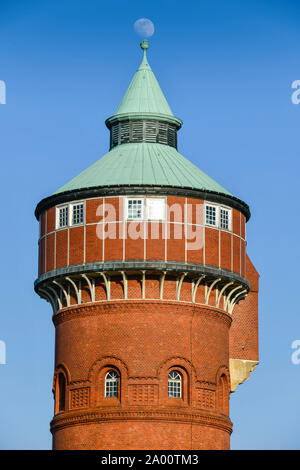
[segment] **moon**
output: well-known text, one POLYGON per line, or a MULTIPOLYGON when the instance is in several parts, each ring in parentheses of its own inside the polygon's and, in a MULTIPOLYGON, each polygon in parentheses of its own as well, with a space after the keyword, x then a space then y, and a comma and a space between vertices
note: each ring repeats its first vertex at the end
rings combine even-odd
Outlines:
POLYGON ((151 20, 150 20, 146 18, 141 18, 137 20, 136 20, 134 24, 134 29, 137 34, 143 37, 151 37, 154 33, 154 25, 151 20))

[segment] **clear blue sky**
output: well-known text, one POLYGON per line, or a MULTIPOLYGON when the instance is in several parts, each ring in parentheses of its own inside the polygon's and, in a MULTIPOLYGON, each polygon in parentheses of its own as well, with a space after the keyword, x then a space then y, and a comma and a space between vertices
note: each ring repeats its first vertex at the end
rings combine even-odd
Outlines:
POLYGON ((103 155, 108 150, 109 136, 103 121, 114 113, 141 59, 140 39, 133 30, 134 20, 143 17, 151 18, 156 28, 148 55, 153 70, 175 115, 183 119, 184 124, 179 136, 179 151, 231 192, 251 205, 252 215, 247 227, 248 251, 261 275, 260 290, 260 363, 252 377, 231 395, 231 417, 234 423, 232 449, 300 449, 299 425, 300 409, 300 367, 291 363, 291 343, 300 337, 300 318, 298 292, 299 266, 299 136, 300 106, 291 103, 291 83, 300 78, 299 54, 300 34, 300 2, 295 0, 230 0, 174 2, 170 0, 136 1, 73 0, 31 1, 2 0, 0 4, 0 77, 7 85, 7 105, 0 105, 0 132, 2 229, 0 233, 1 259, 1 297, 0 338, 7 344, 7 365, 0 365, 0 449, 50 449, 49 422, 53 414, 52 381, 54 354, 54 333, 50 306, 33 292, 33 282, 37 275, 37 248, 38 226, 33 214, 36 203, 53 192, 103 155))

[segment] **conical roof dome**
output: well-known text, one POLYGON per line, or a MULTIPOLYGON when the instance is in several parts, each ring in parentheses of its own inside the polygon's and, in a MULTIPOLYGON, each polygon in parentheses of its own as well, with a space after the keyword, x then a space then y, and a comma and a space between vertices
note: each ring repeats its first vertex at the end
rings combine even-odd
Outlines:
POLYGON ((230 195, 230 193, 173 148, 167 145, 148 143, 144 142, 142 143, 130 143, 117 146, 107 153, 100 159, 73 179, 68 183, 58 190, 55 194, 63 192, 100 186, 140 185, 149 186, 162 186, 188 188, 220 193, 230 195))
POLYGON ((147 40, 143 40, 140 44, 143 51, 143 56, 142 61, 131 81, 129 86, 115 114, 106 120, 107 127, 110 128, 113 123, 126 120, 139 119, 154 119, 171 123, 176 125, 177 129, 181 128, 182 122, 179 118, 174 116, 168 103, 152 70, 148 62, 146 50, 150 47, 147 40))
POLYGON ((174 117, 174 116, 169 106, 157 80, 148 62, 146 52, 149 46, 148 41, 145 40, 141 42, 141 46, 144 52, 142 61, 133 78, 119 106, 115 115, 134 113, 146 113, 161 114, 167 116, 174 117))

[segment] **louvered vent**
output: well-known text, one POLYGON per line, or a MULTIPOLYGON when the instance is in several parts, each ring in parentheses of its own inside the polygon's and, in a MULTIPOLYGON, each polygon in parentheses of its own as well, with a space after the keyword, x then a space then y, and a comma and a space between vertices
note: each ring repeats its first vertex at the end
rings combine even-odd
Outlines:
POLYGON ((125 123, 118 124, 120 125, 120 143, 126 143, 130 142, 130 124, 129 122, 125 122, 125 123))
POLYGON ((157 142, 157 122, 151 121, 145 121, 144 124, 144 140, 147 142, 157 142))
POLYGON ((118 124, 114 126, 113 126, 111 130, 111 147, 118 145, 119 133, 119 124, 118 124))
POLYGON ((158 141, 159 143, 168 145, 168 133, 167 135, 168 129, 168 124, 163 123, 159 123, 158 141))
POLYGON ((174 126, 169 125, 168 128, 168 145, 172 146, 173 147, 177 148, 177 132, 174 126))
POLYGON ((143 140, 143 121, 132 121, 131 124, 131 142, 142 142, 143 140))
POLYGON ((111 127, 111 148, 120 144, 132 142, 133 143, 138 142, 161 143, 159 144, 169 145, 177 149, 177 129, 174 125, 167 123, 155 121, 136 121, 119 122, 111 127))

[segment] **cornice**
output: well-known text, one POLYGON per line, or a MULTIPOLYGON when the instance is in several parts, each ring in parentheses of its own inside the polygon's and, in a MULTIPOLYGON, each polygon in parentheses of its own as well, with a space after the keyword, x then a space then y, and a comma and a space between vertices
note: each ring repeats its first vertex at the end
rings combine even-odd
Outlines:
POLYGON ((184 263, 168 261, 169 262, 159 261, 143 261, 136 260, 132 261, 116 261, 96 262, 77 265, 68 266, 49 271, 41 275, 34 283, 35 289, 37 292, 37 287, 46 281, 50 281, 54 279, 68 275, 75 274, 106 272, 115 272, 130 271, 134 272, 139 271, 150 271, 159 273, 164 272, 168 274, 175 274, 184 272, 188 274, 197 276, 202 274, 213 277, 220 277, 226 280, 240 283, 243 286, 249 291, 250 285, 246 279, 236 273, 228 270, 195 263, 184 263))
POLYGON ((56 205, 76 200, 85 199, 96 197, 118 196, 125 195, 158 195, 165 195, 194 198, 227 205, 238 210, 243 213, 248 221, 250 217, 250 210, 247 204, 234 196, 212 191, 196 189, 188 187, 184 187, 153 185, 109 185, 107 186, 90 187, 74 190, 66 191, 52 195, 41 200, 37 205, 35 211, 35 215, 38 220, 42 212, 56 205))
POLYGON ((184 312, 193 314, 196 310, 198 314, 201 314, 219 319, 225 322, 228 327, 230 327, 232 321, 232 317, 224 311, 210 306, 199 304, 192 304, 188 302, 180 301, 158 300, 150 300, 144 299, 132 300, 128 299, 126 300, 117 300, 103 301, 67 307, 58 311, 53 315, 52 319, 55 326, 66 321, 91 316, 99 316, 101 313, 106 314, 108 309, 110 314, 111 315, 116 314, 116 315, 120 314, 120 306, 127 307, 141 304, 145 305, 145 303, 149 305, 154 304, 160 308, 177 305, 182 314, 184 312))
POLYGON ((137 112, 135 113, 127 113, 117 114, 110 117, 106 119, 105 124, 109 130, 115 123, 127 121, 145 120, 150 121, 157 121, 170 123, 175 124, 178 130, 182 127, 182 120, 173 116, 156 113, 137 112))

